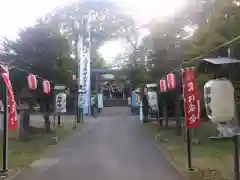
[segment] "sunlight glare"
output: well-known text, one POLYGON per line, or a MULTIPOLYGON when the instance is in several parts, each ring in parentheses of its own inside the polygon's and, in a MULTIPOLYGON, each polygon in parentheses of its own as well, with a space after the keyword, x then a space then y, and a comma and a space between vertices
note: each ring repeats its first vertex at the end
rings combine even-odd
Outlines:
POLYGON ((185 5, 186 1, 187 0, 150 0, 146 1, 142 0, 114 0, 119 3, 119 5, 133 16, 137 21, 142 22, 147 22, 157 17, 161 18, 172 15, 173 13, 181 8, 185 5))
POLYGON ((124 52, 124 44, 126 44, 126 42, 122 40, 111 40, 113 41, 109 41, 105 43, 104 44, 104 45, 99 48, 98 52, 102 55, 105 60, 107 64, 111 63, 117 54, 124 52))

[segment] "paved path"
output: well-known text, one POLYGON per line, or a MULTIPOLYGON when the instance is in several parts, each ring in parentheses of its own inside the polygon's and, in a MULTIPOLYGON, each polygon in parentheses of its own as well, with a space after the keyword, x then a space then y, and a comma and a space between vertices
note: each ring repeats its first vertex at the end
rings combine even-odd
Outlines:
POLYGON ((85 123, 85 127, 80 130, 77 130, 71 135, 63 141, 55 148, 51 149, 42 159, 35 162, 26 170, 13 180, 99 180, 181 180, 180 176, 166 160, 163 154, 157 149, 153 140, 142 130, 141 126, 136 117, 128 115, 128 109, 119 108, 109 108, 104 111, 102 116, 95 119, 91 118, 85 123), (108 116, 107 114, 112 114, 108 116))

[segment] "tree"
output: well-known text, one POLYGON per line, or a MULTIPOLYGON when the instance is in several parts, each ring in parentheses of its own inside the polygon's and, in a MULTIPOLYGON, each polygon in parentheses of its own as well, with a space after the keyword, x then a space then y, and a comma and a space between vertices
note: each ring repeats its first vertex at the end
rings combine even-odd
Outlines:
MULTIPOLYGON (((39 23, 34 26, 21 31, 19 34, 19 38, 15 41, 11 41, 6 39, 2 41, 3 49, 2 54, 12 61, 11 64, 30 73, 33 73, 41 77, 49 80, 55 83, 66 84, 66 85, 70 83, 71 77, 69 70, 73 69, 75 65, 75 61, 70 58, 70 50, 68 40, 64 37, 56 30, 49 26, 41 23, 39 23)), ((20 90, 26 82, 26 78, 27 74, 18 70, 14 69, 12 71, 12 79, 15 89, 20 90)))
POLYGON ((113 38, 126 36, 128 28, 133 25, 134 22, 132 18, 124 14, 120 8, 114 3, 107 0, 100 1, 96 0, 83 0, 85 1, 80 1, 60 9, 48 15, 45 19, 45 23, 54 24, 64 36, 66 36, 70 43, 72 48, 72 52, 75 52, 74 48, 75 48, 74 42, 76 38, 76 34, 79 33, 84 36, 86 32, 85 26, 83 26, 83 23, 89 16, 91 20, 91 34, 92 48, 91 52, 92 54, 93 64, 100 64, 96 61, 102 60, 98 53, 98 49, 104 42, 113 38), (77 23, 78 28, 75 27, 77 23))

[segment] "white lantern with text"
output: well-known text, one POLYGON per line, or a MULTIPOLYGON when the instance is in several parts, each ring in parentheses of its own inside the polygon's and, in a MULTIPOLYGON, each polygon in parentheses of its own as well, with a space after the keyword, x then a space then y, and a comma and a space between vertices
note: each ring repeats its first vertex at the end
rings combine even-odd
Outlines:
POLYGON ((229 80, 225 79, 214 79, 216 80, 211 80, 207 82, 204 86, 204 98, 207 115, 210 120, 214 123, 220 123, 230 121, 234 118, 235 111, 234 90, 232 83, 229 80))
POLYGON ((49 94, 51 90, 50 86, 50 82, 48 80, 44 80, 42 83, 43 92, 46 94, 49 94))
POLYGON ((162 79, 164 80, 161 80, 159 81, 161 93, 162 92, 164 93, 167 92, 167 87, 166 80, 162 79))
POLYGON ((29 74, 27 78, 29 90, 30 89, 34 90, 37 89, 37 79, 35 75, 31 74, 29 74))
POLYGON ((174 74, 172 73, 170 73, 166 75, 167 81, 167 85, 168 89, 174 89, 176 86, 176 79, 174 74))

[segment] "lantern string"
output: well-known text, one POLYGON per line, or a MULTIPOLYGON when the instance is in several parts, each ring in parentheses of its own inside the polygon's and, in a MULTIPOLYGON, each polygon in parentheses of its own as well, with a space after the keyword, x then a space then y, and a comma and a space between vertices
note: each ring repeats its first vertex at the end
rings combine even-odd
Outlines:
MULTIPOLYGON (((32 72, 27 72, 27 71, 23 69, 18 67, 19 66, 13 65, 9 65, 2 62, 0 62, 0 66, 1 65, 8 67, 9 71, 12 69, 15 69, 19 71, 23 72, 27 74, 31 74, 36 75, 34 76, 38 79, 45 80, 47 80, 51 83, 55 84, 54 81, 50 80, 49 80, 38 75, 32 72)), ((28 65, 33 66, 31 64, 28 65)), ((70 71, 69 69, 68 71, 70 71)))
MULTIPOLYGON (((15 66, 11 66, 10 65, 9 70, 14 69, 18 70, 27 74, 32 74, 36 76, 36 78, 43 80, 48 80, 46 78, 42 78, 42 77, 34 73, 30 73, 26 71, 25 70, 18 67, 14 65, 15 66)), ((55 83, 53 81, 49 80, 51 83, 55 83)))

